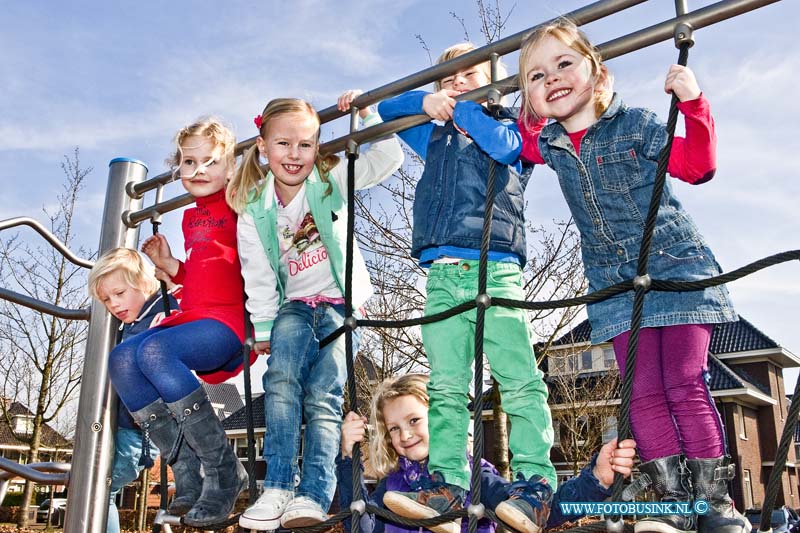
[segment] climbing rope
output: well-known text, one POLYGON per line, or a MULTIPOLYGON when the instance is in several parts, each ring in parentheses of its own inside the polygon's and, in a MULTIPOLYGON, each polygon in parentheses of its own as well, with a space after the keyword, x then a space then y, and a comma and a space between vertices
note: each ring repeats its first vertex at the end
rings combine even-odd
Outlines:
MULTIPOLYGON (((162 456, 160 462, 159 505, 159 509, 165 513, 167 512, 169 495, 168 494, 168 480, 167 467, 169 458, 162 456)), ((168 288, 165 281, 159 280, 164 317, 168 317, 171 313, 168 288)), ((149 458, 149 437, 145 428, 144 432, 142 456, 149 458)), ((151 219, 153 236, 159 234, 160 214, 151 219)), ((154 522, 152 528, 152 533, 160 533, 162 529, 161 524, 154 522)), ((162 193, 163 186, 159 186, 156 195, 158 200, 162 193)), ((177 452, 169 455, 177 456, 177 452)), ((174 448, 179 444, 176 441, 174 448)))

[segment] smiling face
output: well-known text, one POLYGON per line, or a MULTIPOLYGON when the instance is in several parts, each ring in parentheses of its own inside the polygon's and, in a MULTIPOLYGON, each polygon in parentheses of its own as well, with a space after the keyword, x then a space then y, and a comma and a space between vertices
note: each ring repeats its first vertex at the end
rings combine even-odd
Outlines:
POLYGON ((524 67, 527 88, 525 96, 530 102, 537 116, 556 119, 569 132, 581 131, 597 121, 594 104, 595 100, 595 87, 599 77, 592 74, 592 68, 588 59, 552 35, 547 35, 532 50, 524 67))
POLYGON ((201 136, 187 136, 180 145, 180 160, 177 172, 185 189, 195 198, 205 197, 216 193, 225 188, 227 182, 231 176, 233 169, 222 153, 222 149, 209 138, 201 136))
POLYGON ((267 159, 270 170, 274 177, 276 190, 284 204, 288 204, 294 197, 313 170, 318 150, 319 121, 312 114, 304 112, 292 112, 275 116, 269 120, 264 136, 257 137, 256 142, 260 153, 267 159))
POLYGON ((138 316, 146 300, 146 296, 143 291, 130 285, 119 271, 114 271, 102 278, 98 284, 97 289, 97 295, 108 311, 122 322, 128 324, 134 322, 138 316))
POLYGON ((415 396, 411 395, 403 395, 388 401, 384 404, 383 411, 384 422, 394 449, 398 455, 414 461, 421 461, 426 459, 429 453, 428 414, 428 407, 415 396))

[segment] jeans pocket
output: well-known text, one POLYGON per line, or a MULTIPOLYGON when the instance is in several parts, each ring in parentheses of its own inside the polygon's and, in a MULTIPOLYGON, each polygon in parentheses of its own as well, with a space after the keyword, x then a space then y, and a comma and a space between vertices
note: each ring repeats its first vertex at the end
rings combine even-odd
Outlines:
POLYGON ((634 148, 629 150, 599 155, 596 158, 602 186, 605 190, 618 192, 622 191, 626 191, 635 187, 642 183, 642 177, 634 148))
POLYGON ((521 271, 518 267, 509 265, 508 267, 501 264, 492 269, 490 266, 487 276, 490 283, 495 286, 506 286, 521 287, 521 271))
POLYGON ((691 240, 675 244, 669 247, 657 250, 651 253, 651 276, 658 279, 685 280, 697 279, 714 274, 716 262, 709 250, 697 242, 691 240))

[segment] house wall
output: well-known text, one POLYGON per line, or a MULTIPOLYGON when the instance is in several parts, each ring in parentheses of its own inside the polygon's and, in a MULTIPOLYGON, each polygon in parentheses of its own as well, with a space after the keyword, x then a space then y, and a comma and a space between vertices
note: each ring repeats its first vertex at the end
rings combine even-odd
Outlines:
MULTIPOLYGON (((770 396, 776 400, 776 404, 757 407, 747 407, 743 408, 748 438, 744 440, 738 434, 738 429, 732 433, 728 431, 732 454, 739 463, 734 487, 738 492, 737 505, 742 504, 742 470, 749 467, 753 488, 754 505, 760 506, 764 499, 766 489, 773 466, 763 466, 764 463, 774 463, 775 458, 788 411, 788 403, 785 393, 782 369, 770 361, 762 361, 750 363, 738 364, 733 361, 727 361, 731 367, 742 369, 756 381, 768 388, 770 396)), ((796 471, 792 466, 782 478, 782 489, 778 491, 775 506, 787 505, 793 509, 800 505, 798 496, 796 471)), ((793 465, 798 459, 793 445, 788 451, 787 462, 793 465)), ((734 425, 738 424, 738 414, 734 413, 734 425)))
POLYGON ((764 499, 767 480, 764 476, 762 465, 762 443, 765 439, 758 421, 759 415, 758 410, 732 402, 726 402, 718 405, 724 421, 726 436, 732 461, 736 463, 736 476, 731 485, 732 493, 737 509, 743 509, 747 507, 746 503, 744 481, 744 471, 749 469, 752 491, 752 505, 759 508, 764 499))

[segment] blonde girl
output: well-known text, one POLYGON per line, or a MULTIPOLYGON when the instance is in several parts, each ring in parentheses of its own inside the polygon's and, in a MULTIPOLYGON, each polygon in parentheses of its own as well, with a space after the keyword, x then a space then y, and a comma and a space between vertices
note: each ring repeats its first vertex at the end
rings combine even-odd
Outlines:
MULTIPOLYGON (((520 129, 523 136, 523 157, 534 163, 546 163, 554 169, 581 236, 583 263, 591 290, 596 291, 636 276, 640 243, 654 185, 659 157, 668 137, 665 127, 651 110, 627 107, 612 89, 611 78, 596 49, 571 21, 561 21, 535 30, 523 43, 520 58, 520 80, 524 103, 520 129), (542 118, 554 119, 547 126, 542 118)), ((724 434, 719 416, 706 384, 707 356, 713 324, 737 320, 725 286, 690 292, 650 292, 645 300, 631 400, 631 422, 643 462, 639 469, 650 477, 659 496, 670 501, 700 498, 710 501, 710 513, 698 517, 675 515, 654 516, 636 523, 636 531, 680 532, 693 530, 732 533, 749 532, 749 522, 734 509, 726 488, 733 471, 725 452, 724 434), (688 490, 690 474, 695 490, 688 490)), ((667 180, 658 209, 648 268, 653 279, 699 280, 720 274, 720 266, 667 180)), ((671 65, 663 89, 676 95, 686 123, 686 138, 676 137, 670 151, 668 170, 672 176, 696 185, 711 179, 715 172, 715 133, 709 105, 689 68, 671 65)), ((612 339, 620 370, 625 368, 633 295, 625 293, 587 307, 594 344, 612 339)))
POLYGON ((235 139, 230 130, 215 119, 203 119, 180 130, 175 136, 175 151, 169 162, 186 190, 194 197, 196 205, 183 213, 183 231, 186 260, 182 262, 173 256, 166 238, 162 235, 153 236, 144 241, 141 249, 172 282, 183 285, 182 310, 166 318, 157 326, 125 340, 110 353, 109 372, 112 383, 134 419, 158 447, 166 460, 173 462, 180 508, 173 505, 174 512, 190 507, 184 518, 185 523, 194 527, 204 527, 227 519, 241 490, 247 486, 247 473, 228 445, 224 430, 194 372, 207 382, 218 383, 237 373, 242 365, 240 353, 244 335, 243 291, 236 245, 236 216, 225 203, 224 188, 233 172, 235 139), (198 472, 202 463, 203 477, 198 472))
MULTIPOLYGON (((314 108, 304 100, 283 98, 270 101, 255 121, 259 134, 254 147, 247 153, 227 191, 228 202, 239 214, 238 237, 248 304, 256 335, 255 352, 269 354, 268 368, 263 377, 266 426, 264 452, 267 468, 262 496, 240 516, 240 526, 260 531, 303 526, 325 521, 335 488, 334 460, 337 453, 345 377, 345 345, 343 336, 321 349, 319 342, 344 324, 344 282, 347 211, 346 168, 334 158, 319 155, 320 120, 314 108), (301 471, 297 470, 302 419, 306 420, 301 471), (266 173, 261 167, 262 158, 267 163, 266 173)), ((363 190, 389 177, 401 164, 403 157, 398 141, 393 136, 374 142, 359 158, 355 167, 355 187, 363 190)), ((373 292, 361 253, 355 248, 353 258, 353 311, 359 308, 373 292)), ((339 108, 346 111, 361 91, 348 91, 339 98, 339 108)), ((380 118, 366 108, 359 113, 366 126, 380 122, 380 118)))

